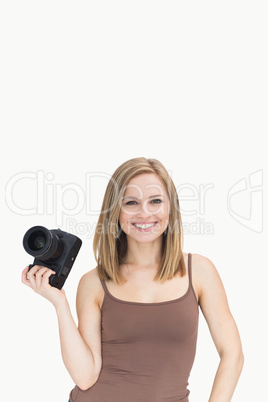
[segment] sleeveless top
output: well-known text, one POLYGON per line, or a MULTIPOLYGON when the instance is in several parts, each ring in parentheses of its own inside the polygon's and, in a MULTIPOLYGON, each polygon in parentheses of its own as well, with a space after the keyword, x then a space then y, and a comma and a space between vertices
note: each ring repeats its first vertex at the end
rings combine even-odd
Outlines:
POLYGON ((101 328, 102 368, 97 382, 87 390, 82 390, 76 385, 69 394, 70 402, 189 402, 188 381, 195 357, 198 328, 199 309, 192 283, 192 268, 191 263, 192 255, 188 252, 188 289, 183 296, 174 300, 153 303, 131 302, 118 299, 109 293, 104 280, 101 280, 105 293, 101 311, 101 328))

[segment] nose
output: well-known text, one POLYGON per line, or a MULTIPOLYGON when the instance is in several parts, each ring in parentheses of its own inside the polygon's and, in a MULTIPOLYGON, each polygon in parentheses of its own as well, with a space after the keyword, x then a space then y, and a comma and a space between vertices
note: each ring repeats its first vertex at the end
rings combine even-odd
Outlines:
POLYGON ((146 217, 151 216, 151 212, 148 209, 148 207, 146 201, 143 202, 139 204, 142 206, 140 207, 136 214, 138 216, 136 217, 144 218, 148 218, 146 217))

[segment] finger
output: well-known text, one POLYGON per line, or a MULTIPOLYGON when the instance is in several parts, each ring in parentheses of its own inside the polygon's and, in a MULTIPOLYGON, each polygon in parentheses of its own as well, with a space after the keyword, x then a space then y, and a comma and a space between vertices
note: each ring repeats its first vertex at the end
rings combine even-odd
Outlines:
POLYGON ((26 285, 30 287, 31 287, 31 286, 27 277, 27 273, 29 269, 29 266, 28 266, 22 271, 21 278, 21 282, 26 285))
POLYGON ((40 287, 43 288, 50 288, 52 287, 49 282, 49 277, 52 275, 56 274, 56 272, 51 270, 52 269, 48 269, 48 271, 43 274, 41 278, 41 283, 40 287))
POLYGON ((27 275, 30 280, 30 277, 34 277, 34 278, 36 277, 36 273, 41 269, 43 268, 47 268, 48 267, 44 267, 39 265, 35 265, 30 269, 29 270, 27 274, 27 275))
POLYGON ((26 277, 26 276, 29 269, 29 266, 26 266, 22 272, 21 277, 22 280, 27 278, 26 277))
POLYGON ((34 277, 33 274, 29 272, 27 274, 27 278, 26 280, 28 285, 35 291, 36 289, 35 275, 34 277))
POLYGON ((29 281, 30 276, 34 276, 36 271, 38 270, 37 266, 33 266, 35 267, 30 268, 30 266, 26 276, 29 281))
POLYGON ((35 265, 29 270, 27 274, 28 278, 28 283, 29 281, 32 288, 35 292, 37 291, 36 276, 39 270, 43 269, 47 269, 49 268, 45 267, 39 265, 35 265))
POLYGON ((29 266, 27 266, 22 272, 21 277, 21 281, 24 282, 22 283, 29 282, 28 280, 28 276, 29 266))
POLYGON ((39 269, 36 274, 36 286, 39 287, 44 283, 47 283, 47 278, 46 280, 47 274, 46 276, 47 272, 51 274, 53 272, 50 268, 46 267, 42 267, 44 268, 39 269))
POLYGON ((29 274, 33 275, 40 269, 45 267, 39 265, 35 265, 30 269, 29 270, 29 274))

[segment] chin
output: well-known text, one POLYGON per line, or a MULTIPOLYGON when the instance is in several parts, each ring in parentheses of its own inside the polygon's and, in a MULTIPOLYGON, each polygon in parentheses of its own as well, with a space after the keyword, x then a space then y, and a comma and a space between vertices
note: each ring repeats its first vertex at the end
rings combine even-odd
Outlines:
POLYGON ((144 234, 143 234, 140 236, 135 236, 128 234, 127 233, 127 237, 128 237, 138 242, 143 243, 152 242, 156 240, 161 237, 162 237, 162 233, 158 235, 149 236, 144 234))

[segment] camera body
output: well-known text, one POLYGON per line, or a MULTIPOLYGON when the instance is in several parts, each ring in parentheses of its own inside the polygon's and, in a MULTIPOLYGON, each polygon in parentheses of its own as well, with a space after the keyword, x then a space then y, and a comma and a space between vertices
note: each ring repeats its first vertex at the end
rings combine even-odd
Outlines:
POLYGON ((28 265, 30 270, 35 265, 46 266, 57 273, 52 275, 49 278, 50 285, 60 289, 62 288, 70 272, 79 251, 82 244, 81 239, 76 236, 58 229, 49 230, 42 226, 34 226, 25 233, 23 240, 23 246, 26 252, 34 257, 33 264, 28 265))

